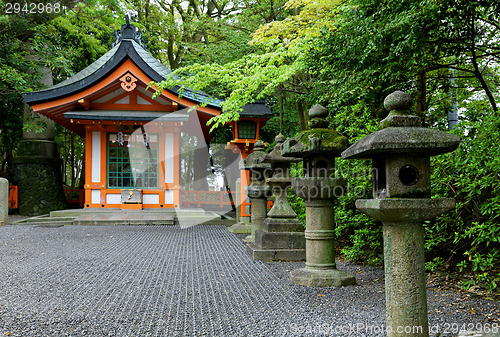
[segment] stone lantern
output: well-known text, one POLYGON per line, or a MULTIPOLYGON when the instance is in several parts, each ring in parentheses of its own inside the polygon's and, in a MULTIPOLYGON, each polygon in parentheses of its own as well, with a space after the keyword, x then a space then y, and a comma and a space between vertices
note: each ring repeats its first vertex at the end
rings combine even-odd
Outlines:
POLYGON ((346 272, 336 269, 335 254, 335 240, 334 201, 344 193, 347 184, 346 179, 337 177, 335 170, 335 157, 339 157, 342 151, 346 149, 348 145, 347 139, 328 127, 328 122, 326 118, 329 112, 323 107, 317 104, 309 112, 311 129, 299 133, 295 138, 289 139, 283 144, 282 155, 286 157, 298 157, 303 158, 304 177, 292 179, 292 187, 298 196, 304 199, 306 210, 306 228, 305 232, 306 246, 306 267, 292 271, 290 275, 292 283, 310 286, 342 286, 356 284, 355 278, 346 272))
POLYGON ((250 172, 250 180, 249 185, 245 188, 245 192, 251 200, 251 234, 246 239, 247 242, 254 242, 255 238, 255 231, 263 229, 263 223, 266 217, 267 205, 267 200, 271 194, 269 186, 266 183, 266 179, 271 170, 271 164, 263 162, 267 154, 264 151, 264 142, 259 141, 254 144, 254 151, 239 163, 240 169, 249 170, 250 172))
POLYGON ((263 223, 263 229, 255 231, 255 243, 247 246, 248 251, 254 260, 258 260, 269 261, 273 260, 288 261, 300 261, 305 260, 305 246, 304 229, 296 214, 291 207, 288 201, 288 190, 291 185, 290 170, 290 164, 302 160, 299 158, 283 157, 281 154, 282 145, 286 138, 280 133, 275 139, 277 144, 269 154, 264 159, 263 163, 270 163, 272 166, 272 176, 265 180, 270 186, 275 197, 274 204, 263 223))
POLYGON ((384 105, 389 112, 388 117, 381 122, 383 129, 365 137, 343 152, 342 157, 348 159, 372 159, 373 172, 372 177, 374 199, 361 199, 356 201, 356 208, 383 223, 386 307, 387 336, 429 336, 428 325, 424 253, 424 232, 422 221, 431 219, 454 208, 456 202, 450 198, 431 199, 430 176, 430 157, 455 150, 458 146, 460 141, 459 137, 445 132, 419 127, 419 118, 409 114, 412 99, 407 93, 396 91, 385 98, 384 105), (409 332, 407 327, 415 327, 409 332))

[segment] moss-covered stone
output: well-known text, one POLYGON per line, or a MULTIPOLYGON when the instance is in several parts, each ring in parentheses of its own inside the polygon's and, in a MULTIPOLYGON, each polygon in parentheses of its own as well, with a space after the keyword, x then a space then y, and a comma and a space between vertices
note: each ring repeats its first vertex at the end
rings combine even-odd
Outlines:
POLYGON ((57 145, 55 142, 46 140, 25 140, 20 143, 17 153, 17 157, 34 157, 53 158, 57 157, 57 145))
POLYGON ((326 109, 316 106, 308 112, 314 121, 311 125, 312 129, 301 132, 294 138, 284 143, 282 154, 288 157, 303 157, 304 177, 292 179, 292 187, 297 195, 304 199, 306 210, 306 229, 305 233, 306 245, 306 267, 292 271, 290 277, 292 283, 308 286, 342 286, 356 284, 355 278, 351 275, 336 269, 335 256, 335 231, 334 200, 345 193, 345 180, 335 178, 332 174, 335 170, 335 159, 348 145, 347 138, 341 135, 334 130, 325 127, 329 124, 325 118, 328 114, 326 109))
POLYGON ((339 154, 348 147, 348 142, 346 137, 341 135, 333 130, 325 128, 321 128, 319 129, 313 129, 304 131, 298 134, 295 138, 287 140, 284 144, 282 152, 283 156, 294 156, 301 157, 305 154, 317 154, 326 153, 339 154))
POLYGON ((342 153, 342 158, 347 159, 369 159, 380 156, 382 153, 386 156, 391 155, 408 153, 413 154, 424 154, 429 156, 433 156, 453 151, 458 147, 460 140, 458 136, 442 131, 417 127, 389 127, 376 132, 365 137, 354 144, 342 153))
POLYGON ((19 156, 14 159, 15 169, 14 181, 19 187, 19 213, 23 215, 28 215, 32 216, 46 214, 52 211, 66 209, 66 201, 62 185, 61 166, 60 160, 53 154, 57 154, 57 148, 49 151, 45 151, 54 147, 45 141, 22 141, 23 156, 19 156))
POLYGON ((417 127, 421 126, 420 121, 418 117, 414 115, 400 115, 396 113, 390 113, 387 117, 380 122, 380 124, 381 128, 396 127, 417 127))

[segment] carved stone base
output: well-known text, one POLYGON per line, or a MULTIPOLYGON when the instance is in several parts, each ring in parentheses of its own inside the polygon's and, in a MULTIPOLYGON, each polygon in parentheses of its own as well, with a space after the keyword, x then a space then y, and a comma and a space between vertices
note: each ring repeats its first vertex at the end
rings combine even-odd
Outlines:
POLYGON ((237 234, 251 233, 251 223, 242 222, 238 222, 231 226, 226 229, 232 233, 237 234))
POLYGON ((292 283, 306 286, 315 287, 336 287, 352 285, 356 285, 356 281, 353 275, 341 270, 335 269, 320 270, 307 268, 302 268, 294 270, 290 273, 290 278, 292 283))
POLYGON ((261 248, 254 244, 248 244, 247 248, 247 252, 249 253, 253 260, 268 261, 305 261, 305 249, 265 249, 261 248))

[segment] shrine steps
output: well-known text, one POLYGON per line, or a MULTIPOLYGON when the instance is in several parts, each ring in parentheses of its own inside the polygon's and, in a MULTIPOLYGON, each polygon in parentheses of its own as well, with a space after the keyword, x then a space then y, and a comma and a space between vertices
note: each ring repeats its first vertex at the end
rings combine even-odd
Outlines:
POLYGON ((103 209, 77 209, 54 211, 47 215, 40 216, 24 219, 14 223, 21 225, 30 225, 42 227, 58 227, 66 225, 178 225, 183 228, 189 227, 200 224, 207 224, 232 225, 235 219, 230 219, 218 213, 210 211, 206 211, 200 208, 193 209, 181 209, 139 210, 103 209))
POLYGON ((71 225, 76 218, 69 216, 65 217, 51 218, 48 214, 46 215, 38 216, 24 219, 16 222, 13 224, 22 225, 31 225, 37 227, 60 227, 66 225, 71 225))

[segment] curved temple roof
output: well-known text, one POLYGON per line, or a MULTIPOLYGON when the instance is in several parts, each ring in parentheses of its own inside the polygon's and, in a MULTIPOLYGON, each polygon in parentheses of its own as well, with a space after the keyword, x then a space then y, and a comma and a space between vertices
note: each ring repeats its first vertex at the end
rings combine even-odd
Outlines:
MULTIPOLYGON (((105 78, 114 70, 128 58, 129 58, 147 75, 154 81, 161 82, 169 76, 171 71, 149 53, 145 49, 137 38, 138 32, 136 28, 130 24, 123 25, 119 39, 113 48, 96 61, 86 68, 64 81, 44 90, 23 94, 26 103, 31 104, 29 105, 50 101, 68 96, 87 88, 91 86, 105 78)), ((184 89, 182 92, 182 97, 196 103, 207 103, 207 106, 220 109, 222 100, 214 98, 203 92, 195 91, 184 89)), ((178 95, 180 87, 173 87, 170 91, 178 95)))
MULTIPOLYGON (((129 23, 126 17, 127 23, 122 26, 121 30, 115 33, 117 40, 112 48, 100 58, 89 66, 66 80, 46 89, 34 92, 24 93, 23 98, 27 104, 32 105, 51 101, 70 96, 94 85, 98 83, 104 79, 124 62, 129 58, 150 78, 156 82, 160 82, 167 78, 171 73, 170 69, 166 67, 159 61, 146 51, 141 41, 141 34, 136 27, 129 23)), ((216 109, 220 111, 222 100, 210 96, 204 92, 191 90, 185 88, 181 90, 179 86, 167 90, 195 104, 204 104, 208 107, 216 109)), ((242 117, 251 117, 270 118, 272 115, 270 109, 261 101, 246 106, 241 114, 242 117)))

